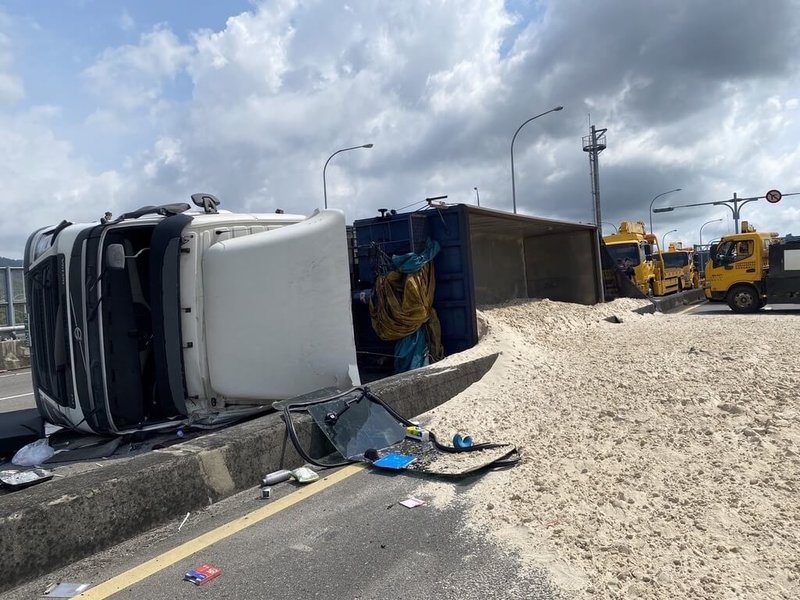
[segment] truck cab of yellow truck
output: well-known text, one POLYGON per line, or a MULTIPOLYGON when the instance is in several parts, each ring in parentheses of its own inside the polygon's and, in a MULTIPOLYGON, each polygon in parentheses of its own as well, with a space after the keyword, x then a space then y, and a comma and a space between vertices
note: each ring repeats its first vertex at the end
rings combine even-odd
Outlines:
POLYGON ((757 231, 746 222, 742 222, 742 233, 725 236, 721 239, 706 267, 706 298, 712 302, 727 302, 733 311, 743 313, 757 311, 768 303, 794 303, 800 301, 800 238, 780 239, 777 233, 757 231))
POLYGON ((603 237, 606 249, 613 263, 625 271, 642 293, 652 296, 663 296, 683 289, 682 277, 683 273, 682 267, 673 266, 666 263, 660 250, 656 235, 646 233, 644 222, 622 221, 617 233, 603 237))
POLYGON ((674 242, 669 244, 668 249, 659 253, 659 258, 663 259, 665 270, 669 270, 669 275, 677 278, 677 291, 700 288, 700 279, 699 274, 696 269, 693 256, 694 252, 693 248, 686 247, 680 242, 674 242))

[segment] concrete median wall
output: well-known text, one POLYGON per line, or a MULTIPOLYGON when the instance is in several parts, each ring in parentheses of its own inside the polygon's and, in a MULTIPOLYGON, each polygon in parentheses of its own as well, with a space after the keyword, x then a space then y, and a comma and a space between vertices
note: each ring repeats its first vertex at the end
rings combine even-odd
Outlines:
MULTIPOLYGON (((285 427, 279 415, 274 413, 176 445, 119 462, 112 462, 102 469, 54 480, 0 497, 0 571, 5 575, 0 581, 0 592, 116 544, 138 534, 245 489, 257 486, 264 474, 278 469, 286 442, 285 466, 291 468, 303 464, 290 443, 285 441, 285 427)), ((494 365, 497 355, 493 354, 450 368, 430 367, 374 382, 369 387, 402 416, 414 417, 447 401, 481 378, 494 365)), ((312 429, 309 420, 297 422, 298 435, 309 443, 312 429)))
POLYGON ((657 310, 661 312, 667 312, 681 306, 697 303, 705 301, 704 289, 695 289, 682 292, 663 297, 658 297, 652 298, 657 310))
POLYGON ((30 366, 30 350, 24 340, 2 340, 0 343, 0 370, 11 370, 30 366))

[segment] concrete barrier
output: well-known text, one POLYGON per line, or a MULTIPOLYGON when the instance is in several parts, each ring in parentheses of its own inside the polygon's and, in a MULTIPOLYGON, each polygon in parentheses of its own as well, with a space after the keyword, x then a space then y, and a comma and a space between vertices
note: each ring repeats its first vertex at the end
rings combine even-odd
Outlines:
POLYGON ((17 340, 9 339, 0 341, 0 370, 7 370, 23 368, 30 366, 30 350, 24 340, 17 340))
MULTIPOLYGON (((245 489, 257 486, 264 474, 278 469, 285 444, 285 466, 291 468, 303 463, 285 437, 285 427, 279 415, 273 413, 186 442, 119 462, 112 462, 102 469, 58 479, 0 497, 0 573, 0 592, 104 549, 138 534, 245 489)), ((447 401, 481 378, 495 364, 496 353, 450 368, 430 367, 373 382, 369 387, 401 415, 413 417, 447 401)), ((311 443, 311 423, 300 420, 296 424, 300 438, 311 443)))
POLYGON ((694 289, 662 297, 658 297, 652 298, 658 312, 667 312, 680 306, 692 304, 701 302, 705 300, 704 289, 694 289))

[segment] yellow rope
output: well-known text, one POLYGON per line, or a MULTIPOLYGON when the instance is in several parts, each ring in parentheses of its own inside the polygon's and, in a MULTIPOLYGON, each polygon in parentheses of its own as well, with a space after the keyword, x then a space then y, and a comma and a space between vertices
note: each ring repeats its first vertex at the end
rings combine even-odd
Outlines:
POLYGON ((379 276, 376 282, 373 296, 369 306, 373 328, 381 339, 388 341, 396 341, 414 333, 424 325, 427 331, 432 361, 442 358, 441 335, 440 325, 433 303, 435 288, 435 280, 433 264, 428 262, 420 271, 408 274, 393 271, 384 276, 379 276))

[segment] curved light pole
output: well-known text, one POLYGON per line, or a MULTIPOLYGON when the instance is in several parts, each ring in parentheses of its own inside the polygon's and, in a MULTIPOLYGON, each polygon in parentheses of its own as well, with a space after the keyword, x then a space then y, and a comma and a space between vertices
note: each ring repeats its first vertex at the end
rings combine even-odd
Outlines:
POLYGON ((512 201, 513 213, 516 213, 515 181, 514 164, 514 157, 513 153, 514 147, 514 142, 521 129, 528 123, 540 117, 550 113, 563 110, 563 106, 557 106, 549 110, 528 119, 521 124, 513 135, 511 143, 511 164, 512 186, 512 201))
POLYGON ((477 187, 475 187, 473 188, 476 193, 476 196, 477 206, 480 207, 480 202, 479 191, 477 187))
POLYGON ((326 175, 326 171, 328 164, 333 157, 338 154, 347 151, 364 148, 367 149, 374 147, 372 143, 368 144, 345 148, 338 150, 329 156, 325 163, 323 170, 324 203, 325 210, 327 207, 327 198, 326 175))
POLYGON ((652 218, 653 212, 653 204, 658 198, 671 193, 682 191, 682 188, 675 188, 677 189, 670 190, 657 195, 652 200, 650 204, 650 211, 649 215, 650 219, 650 233, 652 234, 654 233, 653 228, 653 222, 652 218))
POLYGON ((676 228, 665 233, 662 237, 662 252, 666 250, 665 241, 666 236, 670 234, 678 231, 676 228))
POLYGON ((601 220, 601 225, 603 224, 610 225, 614 228, 614 232, 617 233, 618 233, 618 229, 617 228, 613 223, 607 222, 602 222, 601 220))
POLYGON ((703 245, 702 238, 702 234, 703 228, 707 225, 711 223, 724 221, 724 219, 720 218, 708 221, 705 223, 700 227, 699 236, 699 241, 700 241, 699 245, 701 246, 703 245))

